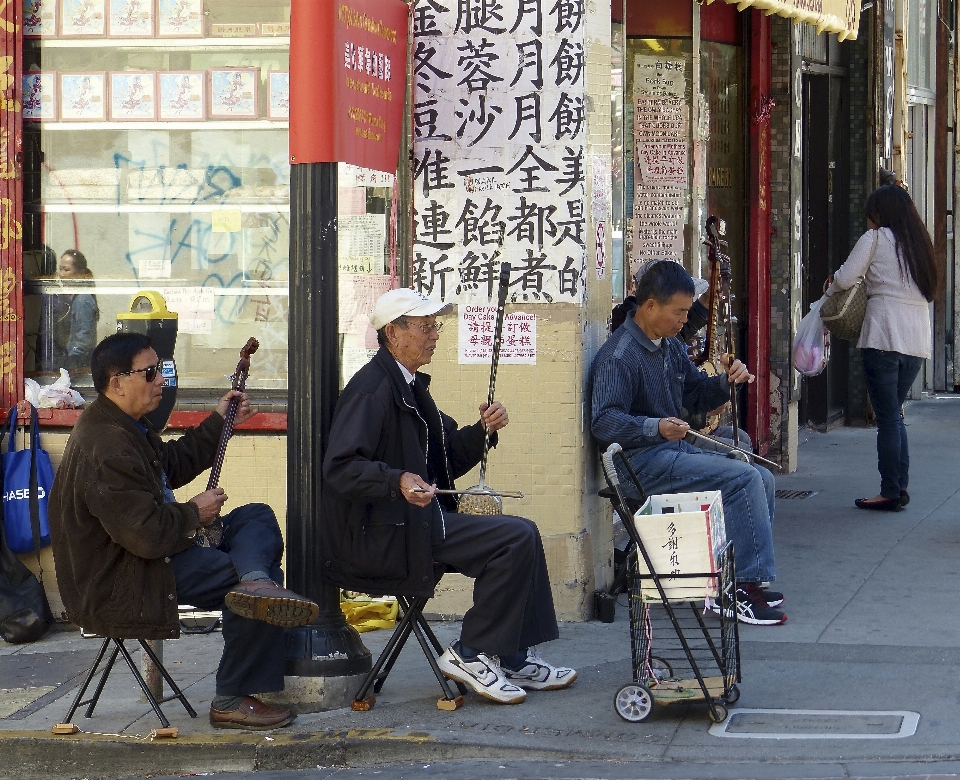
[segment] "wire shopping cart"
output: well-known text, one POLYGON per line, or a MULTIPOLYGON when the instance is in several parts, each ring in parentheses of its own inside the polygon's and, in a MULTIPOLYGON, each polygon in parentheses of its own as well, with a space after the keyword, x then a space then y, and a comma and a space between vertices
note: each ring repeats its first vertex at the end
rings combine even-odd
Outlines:
POLYGON ((616 712, 629 722, 643 722, 653 713, 654 705, 705 700, 712 721, 719 723, 727 718, 727 708, 739 699, 740 665, 733 544, 718 538, 710 571, 658 573, 643 536, 657 545, 657 554, 672 541, 652 540, 642 521, 646 518, 650 523, 660 511, 673 512, 664 499, 677 498, 689 504, 708 500, 712 494, 681 494, 677 496, 648 496, 619 444, 613 443, 602 456, 604 475, 615 496, 610 499, 631 539, 628 561, 629 611, 633 682, 620 688, 615 697, 616 712), (625 495, 615 459, 632 482, 634 495, 625 495))

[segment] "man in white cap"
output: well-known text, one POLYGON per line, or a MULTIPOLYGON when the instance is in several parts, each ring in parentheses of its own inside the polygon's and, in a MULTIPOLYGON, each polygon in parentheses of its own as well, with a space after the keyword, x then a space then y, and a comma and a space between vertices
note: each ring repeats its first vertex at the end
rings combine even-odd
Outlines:
POLYGON ((541 658, 534 647, 559 635, 541 538, 534 522, 511 515, 477 516, 458 513, 451 497, 436 491, 454 489, 454 481, 480 463, 487 430, 495 447, 498 431, 508 424, 507 410, 499 402, 479 404, 480 421, 462 428, 438 409, 429 392, 430 376, 417 371, 433 359, 442 324, 436 317, 450 308, 408 288, 386 292, 376 302, 369 319, 377 332, 380 350, 348 383, 338 399, 323 467, 322 573, 326 579, 347 589, 410 596, 432 595, 435 585, 434 563, 475 578, 473 607, 464 615, 460 639, 439 657, 441 672, 495 702, 512 704, 524 701, 527 691, 565 688, 576 679, 576 670, 551 665, 541 658))

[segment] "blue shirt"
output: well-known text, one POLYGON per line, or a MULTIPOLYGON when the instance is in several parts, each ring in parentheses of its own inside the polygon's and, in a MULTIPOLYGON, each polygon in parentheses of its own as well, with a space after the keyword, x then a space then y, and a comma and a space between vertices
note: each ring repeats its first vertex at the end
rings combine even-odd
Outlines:
MULTIPOLYGON (((175 495, 168 485, 166 473, 162 472, 164 503, 175 503, 176 499, 175 495)), ((149 429, 138 420, 131 417, 138 430, 146 437, 149 429)))
POLYGON ((667 441, 659 433, 660 418, 682 416, 685 409, 691 412, 711 411, 723 405, 729 398, 729 387, 726 373, 711 377, 697 368, 688 357, 685 345, 676 337, 660 339, 660 345, 653 343, 630 315, 599 350, 592 364, 588 390, 591 400, 591 431, 603 449, 615 441, 626 450, 647 448, 663 444, 667 441))

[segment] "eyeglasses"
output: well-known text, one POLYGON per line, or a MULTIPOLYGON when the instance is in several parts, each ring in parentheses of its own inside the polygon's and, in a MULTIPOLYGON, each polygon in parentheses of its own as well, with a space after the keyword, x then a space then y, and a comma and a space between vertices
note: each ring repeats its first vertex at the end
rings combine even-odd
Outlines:
POLYGON ((147 383, 152 383, 155 379, 158 373, 160 373, 162 369, 162 360, 155 365, 149 366, 144 368, 123 372, 119 372, 113 376, 125 376, 142 373, 144 374, 144 378, 147 383))
POLYGON ((443 324, 440 320, 431 325, 421 324, 415 325, 425 334, 430 334, 431 332, 435 332, 438 334, 442 331, 443 324))

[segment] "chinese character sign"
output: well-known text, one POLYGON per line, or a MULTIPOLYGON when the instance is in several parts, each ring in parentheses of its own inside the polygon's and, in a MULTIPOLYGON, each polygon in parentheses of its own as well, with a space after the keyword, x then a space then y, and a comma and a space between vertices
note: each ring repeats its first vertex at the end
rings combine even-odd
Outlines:
MULTIPOLYGON (((462 364, 490 364, 492 357, 495 331, 497 306, 460 305, 458 309, 459 317, 459 353, 458 362, 462 364)), ((504 319, 499 362, 503 364, 536 364, 536 315, 528 312, 511 312, 504 319)))
POLYGON ((433 299, 482 305, 494 297, 501 261, 512 263, 509 300, 516 303, 582 302, 584 293, 586 247, 585 162, 586 129, 585 84, 586 72, 585 31, 586 0, 416 0, 413 10, 414 248, 414 285, 433 299))

